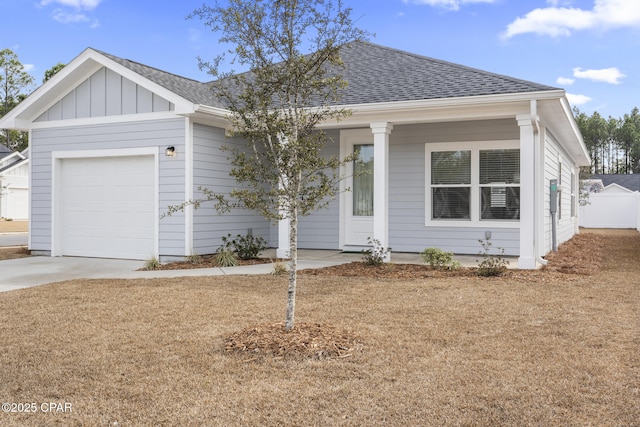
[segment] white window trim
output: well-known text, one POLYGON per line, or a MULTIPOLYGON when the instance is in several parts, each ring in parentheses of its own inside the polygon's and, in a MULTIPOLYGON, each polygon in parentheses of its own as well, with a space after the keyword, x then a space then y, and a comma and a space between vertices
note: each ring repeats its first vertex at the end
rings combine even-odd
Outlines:
POLYGON ((479 151, 484 150, 507 149, 516 149, 520 150, 520 141, 516 140, 508 140, 504 141, 449 142, 425 143, 425 226, 430 227, 466 227, 485 228, 489 227, 494 228, 519 228, 520 220, 481 220, 479 199, 480 195, 479 170, 479 151), (450 220, 432 220, 431 215, 431 153, 437 151, 458 151, 471 151, 471 183, 470 206, 470 219, 450 220))

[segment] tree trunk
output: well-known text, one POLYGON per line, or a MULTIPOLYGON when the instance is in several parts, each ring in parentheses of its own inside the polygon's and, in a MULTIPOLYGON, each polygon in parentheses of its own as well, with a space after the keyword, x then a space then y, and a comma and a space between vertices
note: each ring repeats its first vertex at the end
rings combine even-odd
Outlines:
POLYGON ((285 328, 288 331, 293 329, 294 325, 297 278, 297 230, 298 222, 297 207, 293 207, 289 214, 290 218, 289 219, 289 257, 290 255, 289 270, 288 299, 286 315, 285 328))

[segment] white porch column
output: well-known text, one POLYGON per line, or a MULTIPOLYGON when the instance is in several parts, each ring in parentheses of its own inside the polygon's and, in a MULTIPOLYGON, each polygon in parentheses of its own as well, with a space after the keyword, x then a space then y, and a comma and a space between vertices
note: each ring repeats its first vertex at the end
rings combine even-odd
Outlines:
MULTIPOLYGON (((388 188, 389 170, 389 136, 394 125, 386 122, 384 122, 370 124, 374 137, 374 175, 373 238, 379 241, 381 246, 385 249, 389 247, 389 234, 388 230, 389 216, 388 212, 389 202, 389 192, 388 188)), ((385 258, 385 262, 390 261, 390 252, 385 258)))
POLYGON ((536 269, 535 241, 535 202, 536 196, 535 191, 540 191, 535 184, 535 169, 537 161, 535 154, 535 137, 531 114, 525 114, 516 116, 520 130, 520 252, 517 266, 521 269, 536 269))

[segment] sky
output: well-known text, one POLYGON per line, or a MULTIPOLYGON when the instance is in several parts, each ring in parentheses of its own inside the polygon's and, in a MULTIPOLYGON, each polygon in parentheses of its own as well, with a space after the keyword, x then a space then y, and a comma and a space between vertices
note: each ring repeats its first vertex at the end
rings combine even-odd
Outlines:
MULTIPOLYGON (((357 26, 372 33, 370 42, 492 72, 565 89, 570 103, 589 115, 596 111, 605 117, 621 118, 640 103, 640 0, 342 0, 351 9, 357 26)), ((211 80, 210 76, 199 69, 197 58, 212 59, 225 50, 218 42, 220 35, 212 32, 200 19, 187 19, 188 15, 208 0, 0 0, 0 49, 11 49, 39 85, 46 71, 58 63, 67 63, 89 47, 202 82, 211 80)))

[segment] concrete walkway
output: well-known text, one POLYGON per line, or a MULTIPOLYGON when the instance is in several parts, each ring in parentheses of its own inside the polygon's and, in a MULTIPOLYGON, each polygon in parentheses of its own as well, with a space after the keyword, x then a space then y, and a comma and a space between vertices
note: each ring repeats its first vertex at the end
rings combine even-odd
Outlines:
MULTIPOLYGON (((0 292, 29 287, 66 280, 111 278, 118 279, 187 277, 200 276, 241 275, 270 274, 273 270, 273 263, 221 268, 212 268, 173 270, 137 271, 144 266, 144 261, 109 259, 70 257, 54 257, 35 256, 19 259, 0 261, 0 292)), ((362 254, 327 250, 299 250, 298 269, 319 268, 362 260, 362 254)), ((392 262, 422 264, 420 254, 392 253, 392 262)), ((457 256, 456 259, 464 266, 477 266, 477 256, 457 256)), ((275 259, 275 250, 268 250, 262 256, 275 259)), ((512 258, 510 268, 517 264, 517 260, 512 258)))
MULTIPOLYGON (((206 276, 270 274, 273 270, 273 263, 221 268, 208 268, 176 270, 137 271, 144 267, 144 261, 94 258, 35 256, 4 261, 0 261, 0 292, 30 287, 54 282, 77 279, 87 279, 116 278, 121 279, 206 276)), ((342 254, 336 251, 310 251, 306 254, 301 250, 298 263, 299 269, 318 268, 349 262, 362 259, 360 254, 342 254)), ((271 255, 268 250, 263 256, 268 257, 271 255)))
POLYGON ((14 233, 0 233, 0 247, 25 246, 27 245, 28 241, 28 233, 24 232, 18 232, 14 233))

